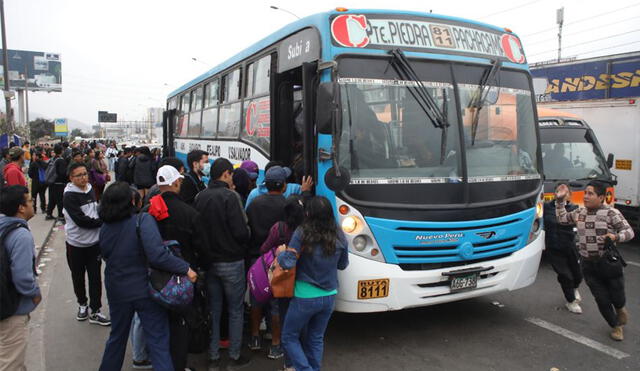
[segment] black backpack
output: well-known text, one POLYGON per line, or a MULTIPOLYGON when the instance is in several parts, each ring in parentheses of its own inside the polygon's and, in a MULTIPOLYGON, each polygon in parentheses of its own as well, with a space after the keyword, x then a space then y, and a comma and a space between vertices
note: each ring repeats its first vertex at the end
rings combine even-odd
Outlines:
POLYGON ((3 320, 15 314, 20 301, 20 296, 15 287, 11 274, 9 257, 6 249, 4 246, 4 240, 9 233, 19 228, 27 228, 23 223, 15 223, 8 226, 0 235, 0 320, 3 320))
POLYGON ((54 184, 57 180, 56 161, 60 160, 60 158, 54 158, 49 160, 49 162, 45 171, 45 179, 44 183, 50 185, 54 184))

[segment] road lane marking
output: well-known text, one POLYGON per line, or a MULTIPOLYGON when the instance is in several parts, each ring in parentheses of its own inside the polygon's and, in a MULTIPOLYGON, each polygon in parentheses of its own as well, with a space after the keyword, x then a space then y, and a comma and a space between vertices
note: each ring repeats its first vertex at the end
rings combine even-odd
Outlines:
POLYGON ((525 320, 533 324, 551 331, 574 341, 582 344, 618 359, 628 358, 630 355, 623 352, 583 336, 561 327, 538 318, 533 317, 525 318, 525 320))
POLYGON ((626 261, 628 265, 637 266, 635 267, 640 267, 640 263, 635 262, 631 261, 626 261))

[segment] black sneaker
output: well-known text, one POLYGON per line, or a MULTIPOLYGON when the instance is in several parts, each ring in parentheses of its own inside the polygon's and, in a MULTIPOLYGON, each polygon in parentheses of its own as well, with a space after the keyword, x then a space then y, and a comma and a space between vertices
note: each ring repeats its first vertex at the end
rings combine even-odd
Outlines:
POLYGON ((52 220, 56 219, 55 217, 49 214, 48 213, 45 217, 45 220, 52 220))
POLYGON ((284 356, 284 353, 280 344, 278 345, 271 345, 267 356, 270 359, 278 359, 284 356))
POLYGON ((260 350, 262 349, 261 344, 261 340, 259 336, 252 336, 249 341, 248 345, 249 349, 255 351, 260 350))
POLYGON ((88 307, 85 305, 80 305, 77 313, 76 318, 79 321, 84 321, 88 319, 89 317, 88 307))
POLYGON ((153 368, 152 364, 150 360, 136 361, 134 359, 132 367, 134 369, 151 369, 153 368))
POLYGON ((99 311, 96 311, 89 316, 89 322, 92 324, 97 324, 103 326, 110 326, 112 322, 99 311))
POLYGON ((230 371, 242 369, 246 367, 251 363, 251 359, 248 357, 242 355, 237 359, 230 359, 230 361, 228 365, 227 370, 230 371))
POLYGON ((220 371, 221 369, 221 361, 220 359, 212 360, 211 359, 209 360, 208 371, 220 371))

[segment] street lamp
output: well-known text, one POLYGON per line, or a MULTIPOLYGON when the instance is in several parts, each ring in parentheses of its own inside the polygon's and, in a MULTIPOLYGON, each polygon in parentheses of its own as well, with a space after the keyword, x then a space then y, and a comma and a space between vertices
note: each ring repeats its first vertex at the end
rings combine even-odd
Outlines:
POLYGON ((300 17, 293 13, 285 9, 281 8, 271 5, 270 8, 275 10, 279 10, 287 13, 297 18, 297 19, 301 19, 300 17))
POLYGON ((208 63, 197 58, 193 57, 192 56, 192 61, 200 63, 207 66, 208 67, 209 67, 212 65, 208 63))

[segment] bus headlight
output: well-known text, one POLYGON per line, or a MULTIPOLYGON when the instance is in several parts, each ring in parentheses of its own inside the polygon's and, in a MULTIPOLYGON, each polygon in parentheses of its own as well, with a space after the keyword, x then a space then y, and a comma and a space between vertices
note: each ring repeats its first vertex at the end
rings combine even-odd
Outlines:
POLYGON ((362 235, 359 235, 353 239, 353 245, 355 249, 356 250, 360 252, 364 251, 365 247, 366 249, 367 242, 366 237, 362 235))
POLYGON ((341 225, 344 232, 350 234, 356 232, 362 223, 361 222, 357 217, 353 216, 349 216, 345 218, 344 218, 341 225))
POLYGON ((381 248, 375 238, 365 218, 356 208, 352 207, 339 198, 336 198, 337 214, 338 222, 345 236, 349 246, 349 253, 364 258, 383 263, 386 262, 381 248))
POLYGON ((536 211, 535 218, 530 229, 530 231, 527 243, 528 244, 537 238, 543 228, 542 227, 544 205, 544 201, 543 194, 541 194, 536 204, 536 211))
POLYGON ((540 233, 542 229, 541 224, 541 219, 537 218, 536 218, 533 223, 531 227, 527 244, 531 243, 531 242, 537 238, 540 233))
POLYGON ((544 205, 543 202, 539 201, 538 201, 536 205, 536 218, 542 218, 543 216, 544 205))

